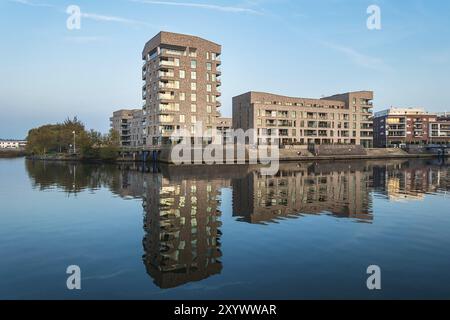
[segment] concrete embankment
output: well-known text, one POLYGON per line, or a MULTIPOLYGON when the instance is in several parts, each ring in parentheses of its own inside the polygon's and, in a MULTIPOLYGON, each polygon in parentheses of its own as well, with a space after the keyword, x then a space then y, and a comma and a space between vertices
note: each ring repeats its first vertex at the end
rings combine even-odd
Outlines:
MULTIPOLYGON (((279 157, 277 157, 281 162, 298 161, 296 162, 307 161, 353 160, 400 159, 425 158, 435 158, 440 156, 432 153, 409 153, 401 149, 394 148, 380 149, 368 149, 352 146, 333 146, 319 147, 314 150, 310 150, 305 146, 294 147, 279 149, 279 157)), ((123 163, 142 162, 147 158, 147 162, 151 162, 155 159, 161 163, 170 164, 179 163, 172 159, 172 151, 171 147, 156 151, 149 151, 147 157, 142 157, 140 154, 132 153, 123 154, 115 160, 104 161, 100 160, 84 160, 80 158, 59 155, 57 156, 38 156, 28 157, 29 159, 36 160, 57 161, 76 162, 80 161, 87 162, 109 162, 123 163)), ((249 155, 256 152, 256 149, 245 148, 245 152, 239 153, 236 148, 230 147, 226 147, 216 163, 230 164, 249 163, 249 155), (230 154, 235 155, 230 158, 230 154)), ((183 164, 192 165, 202 165, 204 161, 202 155, 198 161, 198 154, 203 155, 205 151, 203 148, 197 149, 193 148, 183 164)), ((258 160, 266 162, 270 161, 271 157, 260 157, 258 160)), ((447 153, 446 157, 450 156, 447 153)))
POLYGON ((341 160, 364 159, 397 159, 420 158, 433 158, 438 156, 435 154, 428 154, 422 153, 420 154, 408 153, 404 150, 391 148, 393 149, 366 149, 366 152, 363 154, 354 154, 324 155, 315 155, 311 153, 304 153, 300 156, 288 151, 280 151, 280 161, 297 161, 320 160, 341 160))

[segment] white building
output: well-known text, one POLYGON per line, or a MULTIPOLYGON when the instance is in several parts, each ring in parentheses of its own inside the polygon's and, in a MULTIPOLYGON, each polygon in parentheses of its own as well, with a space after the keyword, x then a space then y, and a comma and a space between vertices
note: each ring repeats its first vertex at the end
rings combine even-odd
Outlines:
POLYGON ((20 149, 25 147, 27 143, 26 141, 20 140, 0 140, 0 149, 20 149))

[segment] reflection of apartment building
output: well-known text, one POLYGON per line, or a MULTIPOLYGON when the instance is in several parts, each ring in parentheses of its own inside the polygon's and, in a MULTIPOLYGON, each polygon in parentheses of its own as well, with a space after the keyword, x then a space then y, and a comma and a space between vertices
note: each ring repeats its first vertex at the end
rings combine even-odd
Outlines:
POLYGON ((390 162, 384 165, 380 165, 374 168, 374 174, 375 188, 378 193, 383 193, 389 199, 393 201, 412 200, 421 200, 425 198, 425 194, 439 192, 450 190, 450 173, 438 164, 439 163, 424 165, 423 161, 417 161, 412 160, 408 161, 404 161, 390 162))
POLYGON ((110 119, 112 129, 119 133, 120 141, 120 145, 123 147, 142 147, 145 141, 143 130, 143 111, 138 109, 133 110, 121 110, 114 112, 112 117, 110 119))
POLYGON ((450 142, 450 118, 445 116, 440 116, 428 113, 422 108, 392 108, 387 110, 376 113, 374 119, 374 143, 376 147, 397 147, 402 145, 440 143, 446 143, 450 142))
POLYGON ((144 224, 146 235, 143 241, 145 253, 144 262, 148 272, 158 286, 162 288, 173 288, 194 281, 198 281, 221 272, 222 266, 220 259, 221 255, 220 240, 221 233, 219 229, 221 225, 220 218, 219 202, 218 198, 220 191, 218 182, 202 180, 198 182, 194 179, 171 181, 159 175, 149 175, 145 183, 144 202, 145 217, 144 224))
POLYGON ((318 99, 294 98, 259 92, 250 92, 233 98, 233 128, 238 129, 255 129, 258 137, 257 144, 263 144, 269 142, 271 137, 278 137, 280 145, 293 144, 346 144, 361 145, 365 147, 372 147, 373 134, 372 125, 373 92, 367 91, 351 92, 318 99))
POLYGON ((144 61, 142 78, 144 81, 143 90, 144 109, 146 120, 147 147, 159 146, 171 143, 170 138, 176 129, 184 130, 186 135, 193 135, 201 122, 203 131, 211 135, 216 126, 217 117, 219 117, 220 98, 221 75, 220 64, 221 45, 193 36, 164 32, 160 32, 145 45, 142 55, 144 61))
POLYGON ((233 180, 233 214, 240 217, 244 221, 252 223, 262 223, 282 218, 297 217, 303 214, 311 214, 330 213, 335 216, 367 220, 371 220, 371 200, 369 192, 371 174, 365 168, 355 169, 349 169, 348 163, 342 166, 336 164, 328 167, 305 165, 301 167, 289 166, 282 167, 276 176, 263 176, 254 170, 244 178, 233 180))

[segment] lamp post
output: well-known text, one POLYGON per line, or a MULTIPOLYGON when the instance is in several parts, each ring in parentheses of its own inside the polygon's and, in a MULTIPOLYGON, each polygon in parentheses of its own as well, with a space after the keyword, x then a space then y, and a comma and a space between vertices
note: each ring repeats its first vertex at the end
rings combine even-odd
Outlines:
POLYGON ((76 132, 74 131, 72 132, 74 137, 73 149, 73 153, 76 154, 76 132))

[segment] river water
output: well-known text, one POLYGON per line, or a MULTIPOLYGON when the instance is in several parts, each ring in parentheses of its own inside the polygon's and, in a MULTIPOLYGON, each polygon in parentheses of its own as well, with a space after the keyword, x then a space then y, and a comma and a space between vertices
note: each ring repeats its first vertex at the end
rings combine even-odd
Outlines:
POLYGON ((263 176, 259 167, 239 166, 195 167, 79 164, 27 161, 23 159, 0 159, 0 299, 323 299, 450 298, 450 167, 442 160, 353 161, 282 164, 277 176, 263 176), (72 265, 79 266, 81 271, 81 290, 68 290, 66 268, 72 265), (381 290, 368 290, 367 285, 367 267, 377 265, 381 271, 381 290))

